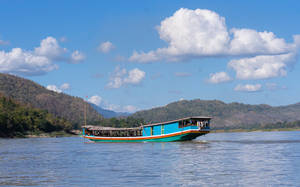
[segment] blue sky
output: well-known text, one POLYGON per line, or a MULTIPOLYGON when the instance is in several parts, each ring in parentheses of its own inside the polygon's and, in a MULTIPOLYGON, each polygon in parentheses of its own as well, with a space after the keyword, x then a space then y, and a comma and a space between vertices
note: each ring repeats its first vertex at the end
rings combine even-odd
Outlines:
POLYGON ((299 84, 300 70, 298 55, 300 43, 300 5, 299 1, 177 1, 41 1, 3 0, 0 4, 0 72, 15 74, 32 80, 50 89, 83 98, 87 95, 91 102, 108 109, 131 112, 163 105, 183 99, 221 100, 225 102, 241 102, 251 104, 285 105, 299 102, 300 88, 299 84))

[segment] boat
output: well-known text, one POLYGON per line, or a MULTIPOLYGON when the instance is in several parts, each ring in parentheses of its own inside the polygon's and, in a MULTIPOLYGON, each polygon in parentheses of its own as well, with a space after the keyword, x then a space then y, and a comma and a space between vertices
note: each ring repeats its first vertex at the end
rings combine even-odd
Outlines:
POLYGON ((83 137, 92 141, 97 142, 159 142, 182 141, 186 141, 194 139, 199 136, 204 135, 210 132, 210 123, 211 117, 197 116, 195 117, 188 117, 170 121, 150 124, 144 125, 134 128, 116 128, 99 126, 95 126, 87 125, 83 126, 83 137))

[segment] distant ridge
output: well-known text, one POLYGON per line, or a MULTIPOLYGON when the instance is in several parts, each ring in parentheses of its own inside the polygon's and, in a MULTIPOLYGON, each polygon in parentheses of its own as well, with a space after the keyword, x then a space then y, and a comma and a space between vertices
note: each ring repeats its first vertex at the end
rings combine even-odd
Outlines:
POLYGON ((120 117, 125 117, 130 115, 130 113, 122 112, 117 112, 110 110, 104 109, 94 104, 90 103, 93 108, 100 114, 105 118, 120 117))
POLYGON ((87 107, 87 122, 99 121, 103 118, 93 107, 82 99, 78 97, 74 97, 63 93, 58 93, 51 91, 40 85, 32 81, 12 75, 0 73, 0 93, 1 93, 17 101, 31 106, 35 108, 46 110, 50 113, 57 117, 63 118, 67 120, 72 123, 74 129, 82 125, 84 121, 84 103, 87 107))
POLYGON ((260 105, 253 105, 238 103, 228 103, 228 104, 218 100, 204 100, 197 99, 193 100, 185 100, 171 103, 165 106, 137 112, 130 116, 137 118, 143 118, 147 123, 154 122, 158 122, 167 121, 190 116, 196 116, 200 115, 209 116, 213 117, 212 123, 214 128, 221 128, 219 129, 230 127, 230 128, 234 127, 249 128, 249 126, 256 125, 271 124, 279 122, 289 122, 296 121, 300 120, 300 103, 284 106, 274 107, 267 105, 262 104, 260 105))

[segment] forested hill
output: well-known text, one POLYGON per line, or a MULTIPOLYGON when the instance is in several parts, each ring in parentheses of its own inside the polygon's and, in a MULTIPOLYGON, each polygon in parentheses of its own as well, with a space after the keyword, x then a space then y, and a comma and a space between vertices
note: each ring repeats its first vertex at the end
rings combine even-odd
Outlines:
POLYGON ((0 93, 17 101, 31 106, 32 107, 37 108, 48 111, 50 113, 55 117, 63 118, 67 120, 72 123, 73 128, 83 124, 84 115, 84 103, 87 107, 87 122, 99 121, 102 117, 95 109, 88 104, 82 99, 78 97, 71 96, 61 93, 57 93, 49 90, 44 87, 29 80, 21 78, 16 76, 5 74, 0 73, 0 93))
POLYGON ((149 110, 139 111, 133 114, 132 117, 137 118, 143 118, 147 122, 159 122, 177 119, 179 118, 191 116, 209 116, 213 117, 212 123, 214 128, 238 127, 245 128, 256 125, 273 124, 279 122, 288 122, 300 120, 300 103, 295 104, 286 106, 274 107, 267 105, 252 105, 237 103, 230 103, 228 104, 221 101, 215 100, 203 100, 197 99, 195 100, 185 100, 171 103, 163 107, 154 108, 149 110))
POLYGON ((39 133, 37 132, 47 133, 57 131, 64 131, 69 132, 72 128, 71 124, 67 121, 61 118, 54 117, 53 115, 44 110, 32 108, 33 107, 23 105, 19 103, 8 97, 6 97, 0 94, 0 137, 14 137, 16 136, 21 137, 26 135, 29 133, 39 133))

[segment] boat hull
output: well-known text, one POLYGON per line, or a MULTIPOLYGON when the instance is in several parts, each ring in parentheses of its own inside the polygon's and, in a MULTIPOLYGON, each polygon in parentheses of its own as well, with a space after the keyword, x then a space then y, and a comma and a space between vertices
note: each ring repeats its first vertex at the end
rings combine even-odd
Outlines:
POLYGON ((108 137, 88 136, 84 136, 84 138, 86 138, 92 141, 97 142, 163 142, 182 141, 188 141, 196 138, 199 136, 209 133, 209 130, 186 130, 188 131, 183 131, 175 133, 168 134, 162 135, 150 136, 130 137, 108 137))

